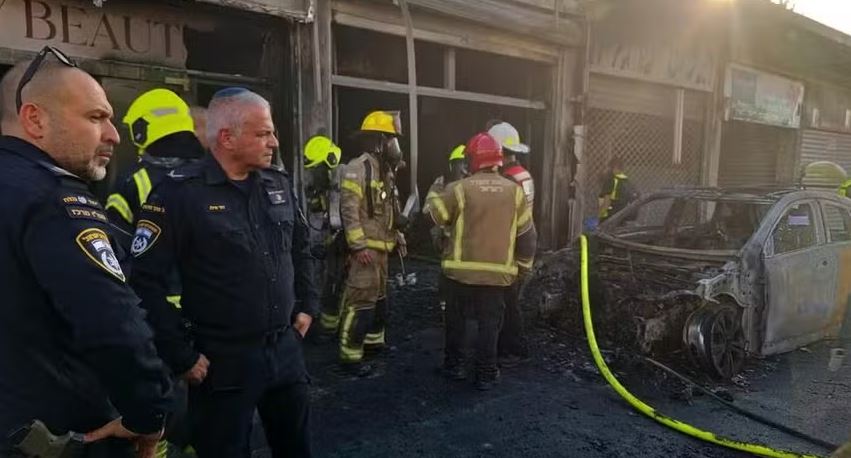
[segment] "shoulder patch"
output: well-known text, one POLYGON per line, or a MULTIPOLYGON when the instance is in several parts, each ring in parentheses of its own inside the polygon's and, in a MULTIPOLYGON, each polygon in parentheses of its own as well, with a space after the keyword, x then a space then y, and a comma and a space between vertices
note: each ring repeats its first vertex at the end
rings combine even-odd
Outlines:
POLYGON ((140 206, 143 211, 147 211, 153 213, 163 214, 167 213, 164 207, 149 203, 145 203, 140 206))
POLYGON ((124 274, 112 248, 106 233, 100 229, 94 228, 89 228, 80 232, 76 238, 77 243, 82 250, 96 265, 123 282, 127 280, 124 274))
POLYGON ((131 253, 134 257, 138 257, 151 248, 156 242, 162 231, 160 227, 152 221, 146 220, 140 220, 137 224, 137 226, 131 246, 131 253))
POLYGON ((76 219, 89 219, 107 223, 108 219, 105 213, 97 209, 71 205, 67 205, 65 208, 69 216, 76 219))
POLYGON ((83 205, 100 209, 102 208, 100 202, 96 199, 92 197, 87 196, 80 194, 64 194, 61 199, 63 204, 68 205, 83 205))

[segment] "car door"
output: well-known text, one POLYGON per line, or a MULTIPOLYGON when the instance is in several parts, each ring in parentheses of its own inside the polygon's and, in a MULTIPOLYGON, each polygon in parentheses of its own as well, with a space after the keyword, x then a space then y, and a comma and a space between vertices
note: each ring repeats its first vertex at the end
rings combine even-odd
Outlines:
POLYGON ((789 351, 819 339, 829 326, 829 316, 835 305, 837 260, 834 249, 826 243, 819 207, 814 199, 789 203, 776 221, 765 244, 764 259, 766 286, 766 308, 764 327, 765 333, 761 353, 767 355, 789 351))
MULTIPOLYGON (((825 337, 838 335, 845 321, 849 304, 851 300, 851 200, 824 200, 820 202, 828 244, 836 261, 835 279, 835 288, 836 292, 834 306, 828 315, 829 320, 825 337)), ((847 328, 845 332, 851 331, 851 325, 845 324, 847 328)))

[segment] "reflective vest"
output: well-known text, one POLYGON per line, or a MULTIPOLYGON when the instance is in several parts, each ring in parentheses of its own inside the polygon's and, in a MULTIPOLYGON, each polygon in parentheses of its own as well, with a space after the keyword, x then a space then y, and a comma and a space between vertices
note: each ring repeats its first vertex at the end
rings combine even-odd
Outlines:
POLYGON ((612 176, 612 186, 611 190, 607 196, 609 199, 608 205, 600 209, 600 219, 608 218, 611 214, 623 208, 623 205, 620 205, 619 198, 623 197, 619 193, 622 183, 628 180, 627 175, 620 173, 612 176))
POLYGON ((429 200, 429 211, 435 223, 449 230, 449 244, 443 255, 442 265, 445 276, 461 283, 475 285, 508 286, 516 280, 519 268, 531 269, 536 245, 536 237, 531 208, 527 205, 524 191, 513 182, 492 171, 482 171, 470 177, 451 183, 439 194, 432 194, 429 200))
POLYGON ((509 166, 503 170, 503 175, 518 184, 522 189, 525 195, 528 207, 534 209, 534 204, 535 192, 534 181, 531 175, 522 165, 516 163, 509 166))
POLYGON ((848 179, 841 184, 837 192, 838 195, 842 197, 849 197, 848 195, 848 191, 851 186, 851 179, 848 179))
POLYGON ((342 172, 341 189, 341 215, 347 243, 350 249, 355 251, 367 248, 390 253, 395 247, 397 235, 394 225, 395 219, 395 185, 389 175, 382 177, 378 160, 367 152, 347 164, 342 172))

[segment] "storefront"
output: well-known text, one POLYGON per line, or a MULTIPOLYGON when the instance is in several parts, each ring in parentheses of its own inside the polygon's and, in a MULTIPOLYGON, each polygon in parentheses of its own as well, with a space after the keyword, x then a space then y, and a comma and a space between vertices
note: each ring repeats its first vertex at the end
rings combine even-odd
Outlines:
POLYGON ((587 101, 584 112, 584 148, 581 159, 581 177, 582 191, 578 196, 584 218, 598 215, 597 197, 609 172, 611 158, 621 158, 630 179, 643 195, 661 188, 700 184, 705 142, 704 135, 709 104, 716 87, 716 71, 720 61, 716 43, 708 38, 714 36, 715 24, 710 13, 693 5, 657 3, 625 2, 618 8, 598 12, 591 24, 591 41, 588 54, 587 101), (653 24, 652 28, 635 26, 637 24, 653 24))
MULTIPOLYGON (((501 2, 498 9, 490 8, 494 1, 410 0, 397 5, 348 0, 318 3, 313 40, 318 49, 302 48, 304 126, 301 134, 304 138, 321 131, 329 132, 343 147, 345 160, 360 153, 348 141, 368 111, 379 109, 401 111, 404 134, 402 145, 407 154, 408 170, 400 178, 401 194, 418 193, 422 199, 431 182, 446 170, 449 152, 496 119, 512 123, 532 149, 528 165, 537 183, 536 218, 545 214, 549 221, 538 221, 540 231, 554 233, 557 218, 567 219, 566 209, 553 211, 556 192, 566 192, 568 180, 563 175, 557 187, 555 176, 568 168, 564 143, 571 125, 570 114, 565 115, 565 80, 572 80, 582 34, 576 22, 565 19, 555 28, 556 13, 501 2), (310 68, 309 55, 320 56, 310 68)), ((553 239, 544 234, 543 246, 553 239)))
POLYGON ((794 170, 804 91, 804 85, 800 82, 737 64, 729 64, 726 73, 725 89, 726 107, 722 132, 718 185, 726 187, 754 187, 792 184, 795 174, 794 170))
POLYGON ((90 1, 66 0, 0 0, 0 72, 4 72, 14 63, 31 57, 45 45, 56 46, 68 54, 102 83, 115 112, 115 121, 124 139, 117 152, 117 159, 112 161, 107 181, 98 184, 98 192, 102 192, 127 167, 136 160, 136 154, 120 121, 133 99, 146 90, 157 87, 167 87, 177 92, 190 104, 206 105, 214 92, 222 87, 237 85, 251 88, 265 96, 272 102, 280 130, 285 139, 291 138, 291 96, 293 86, 288 60, 291 22, 279 15, 298 14, 298 9, 274 11, 278 16, 250 12, 200 3, 177 7, 173 3, 108 0, 99 8, 90 1))

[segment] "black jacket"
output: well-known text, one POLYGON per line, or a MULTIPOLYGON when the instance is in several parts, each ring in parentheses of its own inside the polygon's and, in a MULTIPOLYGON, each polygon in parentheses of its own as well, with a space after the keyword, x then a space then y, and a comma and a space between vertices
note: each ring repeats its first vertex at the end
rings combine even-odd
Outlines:
POLYGON ((16 138, 0 136, 0 288, 4 294, 0 304, 0 456, 10 432, 36 419, 42 420, 54 433, 61 434, 67 431, 87 432, 121 415, 127 428, 142 433, 153 432, 162 427, 170 401, 171 386, 162 361, 157 357, 152 334, 138 305, 140 301, 126 283, 124 273, 117 260, 120 254, 113 251, 113 235, 102 206, 89 191, 85 182, 57 166, 48 155, 29 143, 16 138))
POLYGON ((132 245, 134 258, 132 284, 143 300, 143 307, 149 311, 149 321, 155 329, 160 353, 176 374, 190 369, 198 357, 197 345, 262 342, 265 335, 290 325, 295 313, 304 312, 314 316, 318 313, 318 294, 313 277, 314 261, 310 255, 308 229, 298 212, 289 177, 283 170, 271 169, 251 173, 245 191, 229 180, 216 160, 210 155, 200 162, 175 170, 151 194, 143 206, 132 245), (176 264, 182 282, 182 315, 191 325, 191 336, 182 325, 180 311, 166 301, 167 273, 176 264), (295 308, 297 296, 301 303, 299 310, 295 308))

